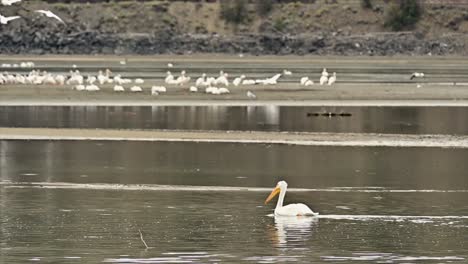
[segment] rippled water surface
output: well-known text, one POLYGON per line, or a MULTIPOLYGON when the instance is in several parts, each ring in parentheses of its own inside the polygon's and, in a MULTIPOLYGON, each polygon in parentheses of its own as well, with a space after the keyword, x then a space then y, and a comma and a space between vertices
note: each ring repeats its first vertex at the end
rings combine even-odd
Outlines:
POLYGON ((468 181, 466 177, 468 150, 431 148, 365 148, 213 143, 36 141, 0 141, 0 263, 52 262, 59 263, 214 263, 218 262, 237 263, 317 263, 465 263, 468 259, 467 241, 468 233, 468 181), (304 202, 321 215, 315 218, 270 218, 274 204, 263 205, 263 201, 279 179, 287 180, 290 188, 285 203, 304 202), (149 248, 145 248, 140 232, 149 248))
POLYGON ((311 107, 273 106, 118 106, 0 106, 0 126, 7 127, 43 127, 66 128, 103 128, 126 129, 171 129, 194 130, 244 130, 267 131, 345 132, 364 133, 428 134, 468 134, 468 124, 465 119, 468 114, 468 107, 311 107))

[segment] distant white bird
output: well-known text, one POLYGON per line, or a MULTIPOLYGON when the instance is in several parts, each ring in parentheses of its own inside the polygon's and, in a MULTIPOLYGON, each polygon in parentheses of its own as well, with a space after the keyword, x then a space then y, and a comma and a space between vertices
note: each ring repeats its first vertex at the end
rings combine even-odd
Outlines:
POLYGON ((167 92, 167 91, 166 87, 162 86, 152 86, 151 90, 153 94, 153 90, 155 92, 161 93, 163 93, 167 92))
POLYGON ((322 75, 319 82, 321 86, 322 85, 323 85, 327 83, 328 81, 328 72, 327 75, 322 75))
POLYGON ((19 2, 22 0, 1 0, 1 4, 5 6, 10 6, 14 3, 19 2))
POLYGON ((53 18, 59 21, 64 24, 66 23, 59 17, 52 12, 48 10, 36 10, 34 11, 42 14, 50 18, 53 18))
POLYGON ((322 75, 323 76, 324 76, 328 77, 329 75, 326 68, 323 68, 322 75))
POLYGON ((304 84, 304 86, 311 86, 315 83, 313 81, 309 79, 310 80, 307 80, 304 84))
POLYGON ((139 86, 132 86, 130 89, 131 92, 142 92, 142 88, 139 86))
POLYGON ((300 80, 300 84, 302 85, 306 85, 304 84, 310 79, 307 77, 302 77, 300 80))
POLYGON ((246 77, 245 75, 241 75, 241 76, 234 79, 232 83, 233 83, 234 86, 238 86, 242 83, 243 79, 247 78, 246 77))
POLYGON ((292 75, 292 72, 288 70, 284 69, 283 72, 284 75, 292 75))
POLYGON ((172 68, 173 66, 173 64, 172 63, 169 63, 168 62, 167 67, 172 68))
POLYGON ((253 92, 249 91, 247 91, 247 97, 250 99, 256 99, 257 98, 255 94, 253 92))
POLYGON ((113 89, 115 92, 121 92, 125 91, 124 87, 120 85, 115 85, 113 89))
POLYGON ((424 73, 420 72, 415 72, 411 75, 410 80, 411 80, 415 78, 422 78, 424 77, 424 73))
POLYGON ((198 88, 194 86, 191 86, 189 89, 190 92, 198 92, 198 88))
POLYGON ((133 81, 137 84, 143 84, 144 82, 144 80, 140 78, 137 78, 133 81))
POLYGON ((328 83, 328 85, 331 85, 335 83, 336 81, 336 72, 333 72, 333 75, 329 78, 328 83))
POLYGON ((14 16, 6 17, 2 15, 0 15, 0 23, 5 25, 9 23, 11 21, 22 17, 19 16, 14 16))

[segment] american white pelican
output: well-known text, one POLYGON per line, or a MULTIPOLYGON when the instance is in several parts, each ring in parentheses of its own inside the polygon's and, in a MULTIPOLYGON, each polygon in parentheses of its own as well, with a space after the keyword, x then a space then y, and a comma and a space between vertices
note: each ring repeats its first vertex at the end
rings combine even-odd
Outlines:
POLYGON ((10 6, 14 3, 19 2, 22 0, 1 0, 1 4, 5 6, 10 6))
POLYGON ((242 83, 243 79, 247 78, 246 77, 245 75, 240 75, 242 76, 238 77, 233 80, 233 84, 234 86, 238 86, 242 83))
POLYGON ((229 89, 225 87, 222 87, 218 89, 220 94, 229 94, 230 93, 229 89))
POLYGON ((320 81, 320 85, 323 85, 327 83, 328 81, 328 73, 327 76, 323 75, 321 76, 320 81))
POLYGON ((141 87, 139 86, 132 86, 130 89, 131 92, 142 92, 143 91, 141 87))
POLYGON ((216 79, 214 84, 217 85, 229 86, 228 75, 229 74, 222 72, 224 71, 220 71, 220 76, 216 79))
POLYGON ((300 84, 302 85, 306 85, 305 84, 309 79, 309 77, 302 77, 300 80, 300 84))
POLYGON ((286 69, 284 69, 283 72, 284 75, 292 75, 292 72, 286 69))
POLYGON ((283 203, 287 188, 288 184, 284 181, 280 181, 275 188, 270 194, 265 201, 265 205, 271 200, 279 193, 279 197, 277 203, 274 213, 275 216, 315 216, 319 213, 314 213, 309 207, 304 204, 299 203, 297 204, 290 204, 283 207, 283 203))
POLYGON ((281 74, 277 74, 272 77, 264 79, 259 79, 255 80, 255 82, 256 84, 271 85, 277 84, 277 80, 281 77, 281 74))
POLYGON ((198 88, 194 86, 191 86, 189 89, 190 92, 198 92, 198 88))
POLYGON ((53 18, 59 21, 64 24, 66 23, 59 17, 52 12, 48 10, 36 10, 34 11, 42 14, 50 18, 53 18))
POLYGON ((144 82, 144 80, 140 78, 137 78, 134 80, 135 84, 143 84, 144 82))
POLYGON ((328 83, 328 85, 331 85, 335 83, 336 81, 336 72, 333 72, 333 75, 329 78, 328 83))
POLYGON ((200 77, 196 80, 195 85, 197 87, 207 86, 206 79, 206 75, 204 72, 201 77, 200 77))
POLYGON ((329 75, 326 68, 323 68, 322 75, 323 76, 324 76, 328 77, 329 75))
POLYGON ((152 86, 151 90, 152 92, 154 91, 159 93, 163 93, 168 91, 167 90, 166 87, 162 86, 152 86))
POLYGON ((168 63, 167 66, 168 68, 172 68, 173 66, 173 64, 172 63, 168 63))
POLYGON ((20 18, 20 16, 14 16, 6 17, 2 15, 0 15, 0 23, 5 25, 9 23, 10 21, 20 18))
POLYGON ((249 91, 247 91, 247 97, 250 99, 256 99, 257 98, 255 94, 253 92, 249 91))
POLYGON ((411 80, 415 78, 422 78, 424 77, 424 73, 420 72, 415 72, 411 75, 410 80, 411 80))
POLYGON ((113 91, 118 92, 124 92, 125 90, 123 86, 119 85, 115 85, 113 89, 113 91))

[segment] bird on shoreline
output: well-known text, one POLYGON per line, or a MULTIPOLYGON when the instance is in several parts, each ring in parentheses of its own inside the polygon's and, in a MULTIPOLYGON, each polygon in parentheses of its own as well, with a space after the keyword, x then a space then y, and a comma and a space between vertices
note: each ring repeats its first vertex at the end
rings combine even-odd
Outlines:
POLYGON ((1 4, 5 6, 10 6, 15 3, 23 1, 21 0, 1 0, 1 4))
POLYGON ((333 72, 333 74, 328 80, 328 84, 329 86, 335 83, 336 81, 337 76, 336 78, 336 72, 333 72))
POLYGON ((412 74, 410 78, 410 80, 413 80, 415 78, 424 78, 424 73, 420 72, 416 72, 412 73, 412 74))
POLYGON ((48 10, 35 10, 34 12, 40 13, 50 18, 53 18, 59 21, 64 24, 66 23, 59 17, 52 12, 48 10))
POLYGON ((274 216, 316 216, 319 214, 312 211, 307 205, 300 203, 283 206, 283 203, 287 188, 288 184, 284 181, 279 181, 273 191, 270 194, 265 201, 265 205, 277 195, 279 194, 279 196, 276 207, 274 211, 274 216))
POLYGON ((0 23, 5 25, 9 23, 11 21, 22 17, 19 16, 14 16, 6 17, 2 15, 0 15, 0 23))
POLYGON ((247 91, 247 97, 250 99, 256 99, 257 98, 255 94, 253 92, 249 91, 247 91))

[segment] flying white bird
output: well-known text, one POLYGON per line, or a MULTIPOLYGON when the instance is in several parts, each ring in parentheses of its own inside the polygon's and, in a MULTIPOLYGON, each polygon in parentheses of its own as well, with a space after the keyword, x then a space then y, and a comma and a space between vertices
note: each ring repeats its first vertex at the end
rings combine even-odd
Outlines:
POLYGON ((274 213, 275 216, 316 216, 319 214, 312 211, 307 205, 300 203, 283 206, 284 197, 286 193, 287 188, 288 184, 284 181, 280 181, 265 201, 265 205, 279 193, 279 197, 274 213))
POLYGON ((5 6, 10 6, 14 3, 19 2, 22 0, 1 0, 1 4, 5 6))
POLYGON ((56 19, 64 24, 66 23, 59 17, 50 11, 48 10, 36 10, 34 11, 42 14, 50 18, 52 18, 56 19))
POLYGON ((0 23, 5 25, 9 23, 7 22, 20 18, 20 16, 13 16, 7 17, 0 15, 0 23))

